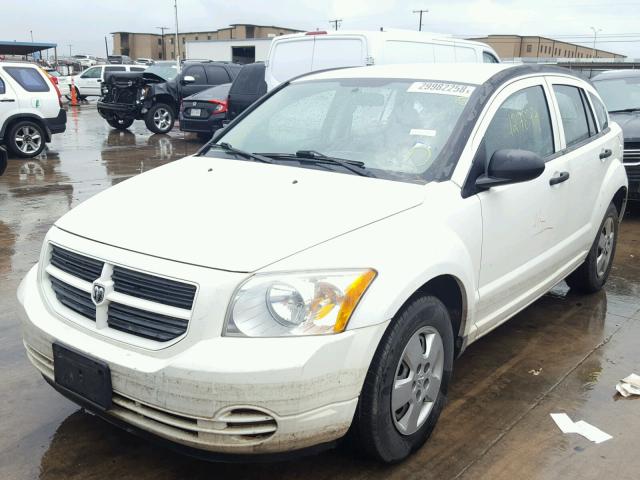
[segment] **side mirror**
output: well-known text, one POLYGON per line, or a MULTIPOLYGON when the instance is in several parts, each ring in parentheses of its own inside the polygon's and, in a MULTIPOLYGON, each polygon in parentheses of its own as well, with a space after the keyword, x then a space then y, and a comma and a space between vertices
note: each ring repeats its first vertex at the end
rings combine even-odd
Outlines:
POLYGON ((0 176, 3 175, 3 174, 6 169, 8 163, 8 159, 7 154, 4 148, 0 147, 0 176))
POLYGON ((185 84, 193 83, 195 82, 195 78, 193 76, 188 75, 184 77, 183 76, 182 83, 185 84))
POLYGON ((485 174, 480 176, 476 181, 476 186, 481 190, 486 190, 492 187, 528 181, 538 177, 545 171, 545 164, 543 159, 537 154, 531 151, 512 149, 503 149, 495 152, 491 158, 485 174))

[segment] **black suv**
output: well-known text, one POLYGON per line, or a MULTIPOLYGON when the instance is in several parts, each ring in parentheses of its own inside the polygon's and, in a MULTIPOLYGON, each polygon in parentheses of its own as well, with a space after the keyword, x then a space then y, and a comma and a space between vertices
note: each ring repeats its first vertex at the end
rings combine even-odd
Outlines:
POLYGON ((614 121, 619 124, 623 131, 624 141, 623 162, 627 172, 629 183, 629 191, 628 196, 629 200, 640 201, 640 70, 613 70, 601 73, 592 79, 593 83, 604 101, 610 117, 614 121))
POLYGON ((183 98, 210 87, 233 81, 242 67, 232 63, 205 61, 187 61, 183 63, 181 73, 177 69, 176 62, 157 62, 143 72, 134 72, 114 73, 105 78, 102 89, 102 97, 98 103, 98 112, 113 128, 126 129, 137 119, 144 120, 148 129, 155 133, 167 133, 172 129, 183 98))

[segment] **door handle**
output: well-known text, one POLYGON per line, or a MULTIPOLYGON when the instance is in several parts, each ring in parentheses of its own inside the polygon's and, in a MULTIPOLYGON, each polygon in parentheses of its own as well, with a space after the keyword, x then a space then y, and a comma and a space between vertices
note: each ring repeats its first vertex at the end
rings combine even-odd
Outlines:
POLYGON ((0 102, 15 102, 15 99, 0 99, 0 102))
POLYGON ((569 172, 561 172, 556 176, 552 177, 549 181, 549 183, 551 186, 564 182, 569 179, 570 175, 569 172))
POLYGON ((599 155, 599 157, 601 160, 610 157, 612 154, 612 150, 610 149, 604 149, 599 155))

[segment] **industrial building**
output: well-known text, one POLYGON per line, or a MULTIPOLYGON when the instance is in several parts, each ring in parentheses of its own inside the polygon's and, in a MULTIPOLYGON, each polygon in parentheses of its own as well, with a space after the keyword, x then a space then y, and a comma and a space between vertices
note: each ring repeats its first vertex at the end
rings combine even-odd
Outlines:
POLYGON ((283 27, 248 24, 232 24, 228 27, 217 30, 193 32, 179 32, 178 39, 179 52, 175 44, 175 33, 163 33, 112 32, 113 38, 112 55, 126 55, 133 59, 138 58, 149 58, 157 60, 168 59, 175 59, 178 54, 182 59, 187 57, 186 42, 224 40, 266 39, 281 35, 300 32, 300 30, 283 27))
POLYGON ((557 40, 550 38, 538 36, 503 35, 489 35, 489 36, 469 39, 489 44, 503 60, 507 60, 517 58, 537 58, 541 59, 554 58, 572 59, 605 58, 625 58, 625 55, 615 53, 583 45, 557 40))

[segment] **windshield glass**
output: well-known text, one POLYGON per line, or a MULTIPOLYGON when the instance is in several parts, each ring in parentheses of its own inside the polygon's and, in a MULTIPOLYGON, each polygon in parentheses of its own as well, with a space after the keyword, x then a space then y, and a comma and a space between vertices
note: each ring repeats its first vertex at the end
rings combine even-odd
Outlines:
POLYGON ((152 73, 161 77, 166 80, 170 80, 174 78, 179 72, 177 66, 175 62, 169 62, 165 63, 155 63, 144 71, 148 73, 152 73))
MULTIPOLYGON (((238 149, 268 156, 273 153, 294 155, 302 150, 319 152, 323 155, 362 163, 367 170, 377 177, 424 182, 431 180, 438 170, 438 159, 474 88, 469 85, 442 82, 387 79, 345 79, 341 80, 305 81, 291 84, 271 97, 220 138, 219 142, 227 143, 238 149)), ((213 155, 218 153, 211 149, 208 154, 213 155)))
POLYGON ((640 76, 634 76, 632 77, 606 79, 598 80, 594 80, 594 84, 604 101, 608 111, 612 111, 630 109, 640 109, 640 76))

